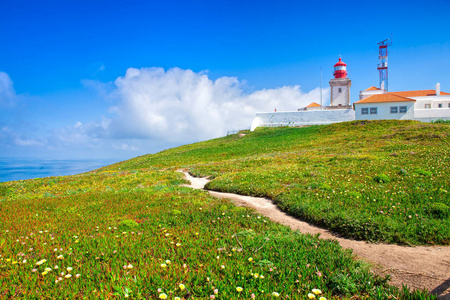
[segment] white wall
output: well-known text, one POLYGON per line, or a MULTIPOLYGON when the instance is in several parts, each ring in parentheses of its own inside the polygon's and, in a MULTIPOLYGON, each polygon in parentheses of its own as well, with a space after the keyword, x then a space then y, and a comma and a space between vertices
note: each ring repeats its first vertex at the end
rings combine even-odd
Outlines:
POLYGON ((348 78, 334 78, 329 81, 331 94, 330 95, 330 106, 349 106, 350 104, 350 94, 351 80, 348 78), (339 92, 339 87, 341 90, 340 94, 339 92))
POLYGON ((368 91, 361 91, 360 93, 359 100, 361 100, 368 97, 372 95, 379 94, 383 94, 383 91, 381 90, 370 90, 368 91))
POLYGON ((354 104, 355 108, 355 114, 356 120, 370 120, 393 119, 414 119, 415 114, 414 113, 414 102, 410 101, 406 102, 397 102, 375 103, 368 103, 354 104), (399 113, 399 106, 407 106, 407 113, 399 113), (390 113, 390 108, 394 106, 398 107, 398 113, 390 113), (370 108, 375 107, 377 108, 377 114, 370 114, 370 108), (362 108, 368 108, 369 114, 362 114, 362 108))
POLYGON ((257 113, 252 123, 251 131, 258 127, 283 126, 319 125, 335 123, 355 120, 355 112, 351 109, 343 109, 341 110, 336 110, 306 111, 284 112, 262 113, 257 113))
POLYGON ((435 108, 431 109, 415 109, 414 115, 414 119, 425 122, 429 122, 440 119, 443 120, 450 120, 450 108, 435 108))
POLYGON ((341 86, 332 86, 331 89, 332 89, 331 94, 333 98, 331 99, 330 100, 330 105, 334 106, 338 106, 340 105, 345 106, 350 105, 350 101, 348 101, 350 98, 349 91, 350 93, 348 86, 343 85, 341 86), (341 88, 341 92, 339 94, 339 88, 341 88))
POLYGON ((415 106, 415 110, 420 109, 425 109, 425 104, 430 104, 430 105, 432 109, 437 108, 439 108, 439 104, 442 104, 442 108, 449 108, 450 102, 450 96, 431 96, 429 97, 422 97, 412 98, 417 100, 414 106, 415 106))

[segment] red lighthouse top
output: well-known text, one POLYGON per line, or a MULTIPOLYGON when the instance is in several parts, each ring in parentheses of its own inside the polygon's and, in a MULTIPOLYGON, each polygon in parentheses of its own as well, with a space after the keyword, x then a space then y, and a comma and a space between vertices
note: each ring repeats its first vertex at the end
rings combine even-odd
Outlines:
POLYGON ((346 68, 347 64, 344 63, 340 57, 339 60, 334 66, 334 71, 333 76, 334 74, 335 78, 346 78, 347 74, 346 68))

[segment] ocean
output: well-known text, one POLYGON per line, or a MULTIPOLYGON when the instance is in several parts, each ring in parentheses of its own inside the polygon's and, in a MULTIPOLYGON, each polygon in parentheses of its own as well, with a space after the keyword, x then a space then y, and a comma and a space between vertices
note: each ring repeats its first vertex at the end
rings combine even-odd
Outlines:
POLYGON ((46 160, 24 159, 4 159, 0 158, 0 182, 20 180, 54 176, 74 175, 97 169, 101 167, 106 166, 119 161, 119 160, 108 159, 86 160, 46 160))

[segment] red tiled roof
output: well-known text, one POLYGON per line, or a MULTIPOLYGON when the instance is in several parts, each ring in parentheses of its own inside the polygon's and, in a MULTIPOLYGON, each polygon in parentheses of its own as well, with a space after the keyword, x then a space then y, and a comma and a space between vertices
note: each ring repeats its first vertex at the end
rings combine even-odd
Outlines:
POLYGON ((313 102, 307 106, 305 107, 320 107, 322 106, 316 103, 317 102, 313 102))
POLYGON ((365 91, 380 90, 381 90, 381 89, 374 86, 372 86, 370 87, 365 90, 363 91, 365 91))
POLYGON ((395 102, 415 102, 416 100, 391 93, 387 93, 383 94, 380 94, 372 95, 356 102, 353 104, 373 103, 395 102))
MULTIPOLYGON (((387 93, 389 94, 393 94, 404 97, 413 97, 432 96, 436 96, 436 91, 434 90, 419 90, 415 91, 410 91, 392 92, 387 93)), ((442 92, 441 90, 440 95, 450 95, 450 93, 442 92)))

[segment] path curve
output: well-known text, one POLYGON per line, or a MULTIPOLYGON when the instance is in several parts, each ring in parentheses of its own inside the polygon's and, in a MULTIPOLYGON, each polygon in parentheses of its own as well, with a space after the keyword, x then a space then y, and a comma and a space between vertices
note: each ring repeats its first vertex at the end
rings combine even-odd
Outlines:
MULTIPOLYGON (((244 205, 252 208, 261 214, 276 222, 289 227, 300 232, 314 234, 320 233, 320 238, 337 240, 343 248, 351 248, 356 255, 374 265, 373 270, 380 275, 387 274, 391 274, 391 284, 401 287, 404 284, 413 289, 427 289, 432 293, 438 295, 439 299, 450 300, 450 246, 423 246, 409 247, 387 244, 372 244, 362 241, 353 240, 340 237, 328 230, 314 226, 288 215, 280 210, 271 200, 264 198, 245 196, 236 194, 211 191, 207 190, 211 195, 218 198, 224 198, 229 199, 240 205, 244 205)), ((180 170, 191 183, 185 186, 197 189, 203 189, 209 180, 205 178, 192 177, 189 173, 180 170)))

